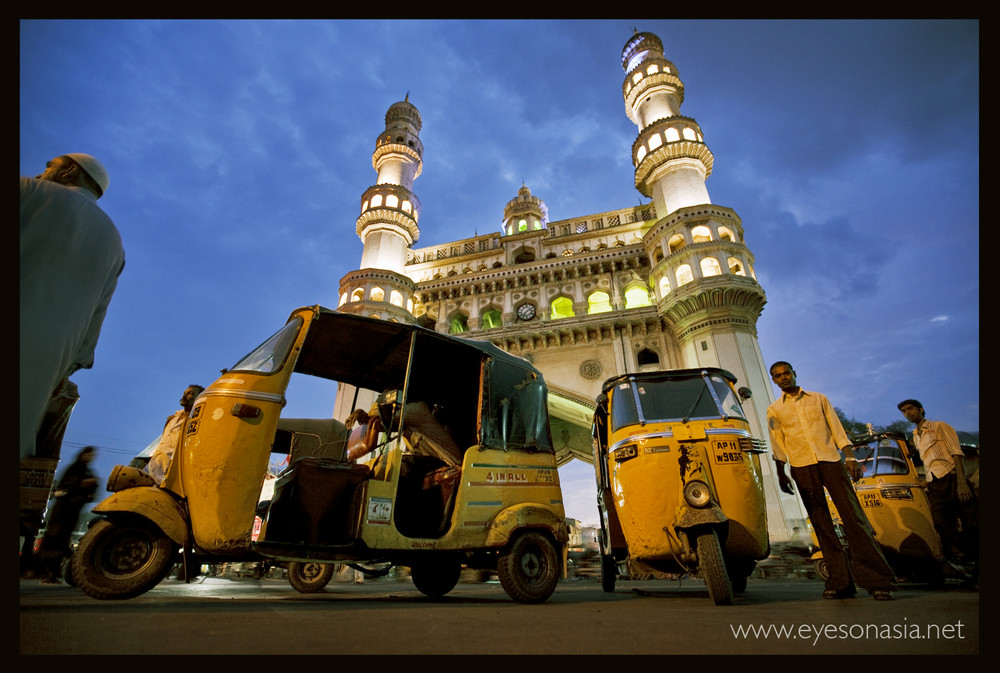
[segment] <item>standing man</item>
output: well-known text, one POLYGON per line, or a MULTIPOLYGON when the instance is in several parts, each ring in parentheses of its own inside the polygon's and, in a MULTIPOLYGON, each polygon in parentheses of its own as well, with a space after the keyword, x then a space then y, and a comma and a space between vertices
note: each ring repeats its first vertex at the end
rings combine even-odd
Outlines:
POLYGON ((852 445, 832 405, 823 394, 803 390, 798 386, 795 373, 789 363, 780 360, 770 367, 771 378, 782 391, 782 396, 768 407, 767 413, 771 442, 780 488, 787 493, 795 492, 784 468, 786 462, 791 464, 791 476, 797 485, 829 570, 823 599, 851 598, 856 594, 855 581, 877 600, 891 600, 895 577, 874 537, 872 528, 858 501, 852 482, 863 474, 853 454, 852 445), (834 526, 824 491, 828 492, 842 520, 847 540, 847 551, 842 547, 834 526), (838 447, 845 453, 846 461, 841 463, 838 447))
POLYGON ((948 423, 927 420, 921 403, 914 399, 907 399, 897 405, 907 421, 917 425, 913 433, 913 441, 925 468, 926 491, 930 502, 933 521, 942 543, 943 551, 947 560, 957 565, 969 566, 974 578, 978 578, 978 501, 970 486, 964 467, 964 455, 955 430, 948 423))
MULTIPOLYGON (((93 367, 95 349, 106 312, 124 265, 124 253, 119 233, 112 221, 97 204, 109 184, 108 173, 98 160, 88 154, 68 154, 49 160, 45 171, 35 178, 20 177, 20 454, 22 459, 37 455, 36 440, 46 409, 54 392, 75 370, 93 367)), ((59 458, 57 449, 49 458, 59 458)))
POLYGON ((205 388, 198 385, 192 385, 185 389, 180 400, 181 409, 172 414, 167 420, 158 444, 152 454, 146 470, 158 484, 162 485, 166 473, 173 456, 180 443, 184 427, 196 399, 205 388))

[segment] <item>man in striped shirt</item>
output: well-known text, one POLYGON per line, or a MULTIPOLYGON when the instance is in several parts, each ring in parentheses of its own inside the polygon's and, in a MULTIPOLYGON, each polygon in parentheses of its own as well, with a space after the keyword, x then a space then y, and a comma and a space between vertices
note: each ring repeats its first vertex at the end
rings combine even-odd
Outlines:
POLYGON ((926 420, 923 405, 915 399, 907 399, 897 405, 906 419, 916 425, 913 435, 913 441, 925 469, 926 491, 930 502, 933 520, 941 540, 944 554, 948 560, 958 565, 968 565, 974 576, 978 573, 978 500, 973 492, 964 469, 963 454, 956 431, 946 422, 926 420))

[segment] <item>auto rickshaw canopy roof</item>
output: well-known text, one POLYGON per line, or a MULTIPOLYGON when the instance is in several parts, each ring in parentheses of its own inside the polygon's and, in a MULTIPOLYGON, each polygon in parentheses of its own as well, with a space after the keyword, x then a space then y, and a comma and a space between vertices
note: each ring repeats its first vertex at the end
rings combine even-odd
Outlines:
POLYGON ((737 377, 727 370, 716 367, 700 367, 694 368, 663 370, 621 374, 607 379, 602 386, 602 393, 606 393, 620 381, 633 380, 638 382, 647 381, 665 381, 673 379, 685 379, 695 377, 700 377, 704 374, 719 374, 735 385, 737 377))
MULTIPOLYGON (((311 308, 313 315, 304 344, 295 364, 295 371, 379 392, 407 387, 407 398, 431 396, 435 391, 447 388, 463 391, 453 395, 470 412, 481 401, 482 407, 474 412, 481 415, 480 442, 498 447, 552 450, 547 409, 547 391, 541 373, 527 360, 507 353, 491 343, 449 336, 423 327, 354 315, 317 306, 311 308)), ((304 309, 292 313, 291 320, 304 309)))

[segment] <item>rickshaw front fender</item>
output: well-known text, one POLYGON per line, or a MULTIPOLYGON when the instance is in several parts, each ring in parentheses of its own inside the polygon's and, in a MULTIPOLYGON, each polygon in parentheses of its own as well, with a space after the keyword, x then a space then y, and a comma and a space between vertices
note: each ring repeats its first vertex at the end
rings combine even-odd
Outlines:
POLYGON ((542 529, 551 533, 556 543, 562 547, 566 545, 568 538, 568 528, 563 518, 559 516, 552 510, 543 506, 531 503, 522 503, 507 508, 498 513, 489 525, 486 542, 486 547, 502 547, 507 545, 516 531, 527 528, 542 529))
POLYGON ((153 487, 135 487, 114 493, 94 507, 92 511, 99 514, 129 513, 144 517, 156 525, 175 543, 182 546, 186 545, 189 539, 188 533, 187 518, 179 502, 166 492, 155 486, 153 487))
POLYGON ((719 506, 714 504, 703 508, 695 508, 684 505, 680 506, 675 516, 674 529, 680 531, 684 531, 701 526, 717 526, 728 522, 728 518, 719 506))

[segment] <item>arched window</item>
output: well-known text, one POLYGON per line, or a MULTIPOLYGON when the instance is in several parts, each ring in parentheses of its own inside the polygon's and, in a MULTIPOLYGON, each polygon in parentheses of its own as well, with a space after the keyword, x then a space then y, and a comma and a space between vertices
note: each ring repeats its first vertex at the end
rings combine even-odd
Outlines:
POLYGON ((390 303, 395 306, 402 307, 403 305, 403 296, 400 292, 396 290, 392 290, 390 294, 390 303))
POLYGON ((490 308, 483 312, 481 316, 481 329, 492 329, 502 326, 502 314, 500 310, 495 308, 490 308))
POLYGON ((535 254, 533 250, 529 248, 523 248, 517 252, 513 260, 515 264, 521 264, 531 262, 535 260, 535 254))
POLYGON ((697 137, 694 131, 689 127, 685 127, 682 132, 685 139, 690 140, 697 140, 697 137))
POLYGON ((347 302, 348 296, 346 292, 340 295, 340 298, 338 306, 342 306, 347 302))
POLYGON ((706 257, 701 260, 700 264, 702 275, 703 277, 707 277, 721 275, 721 267, 718 260, 714 257, 706 257))
POLYGON ((518 223, 518 232, 523 232, 528 230, 528 227, 527 222, 525 219, 521 219, 518 223))
POLYGON ((675 252, 684 246, 686 242, 683 236, 679 234, 674 234, 668 241, 668 247, 671 254, 675 252))
POLYGON ((364 201, 361 208, 361 212, 365 212, 368 208, 369 205, 367 200, 365 201, 364 201))
POLYGON ((384 301, 384 290, 379 287, 375 287, 370 292, 370 300, 380 302, 384 301))
POLYGON ((737 275, 746 276, 746 273, 744 269, 742 264, 738 258, 734 257, 728 257, 727 263, 731 274, 737 275))
POLYGON ((706 225, 700 225, 692 228, 691 233, 692 239, 694 243, 698 243, 711 241, 711 230, 706 225))
POLYGON ((394 208, 398 207, 399 201, 397 195, 389 194, 386 198, 385 202, 387 207, 390 207, 394 208))
POLYGON ((661 298, 669 294, 670 290, 669 280, 667 276, 663 276, 660 280, 658 285, 661 298))
POLYGON ((650 137, 648 145, 650 150, 654 150, 662 144, 662 140, 661 135, 655 134, 650 137))
POLYGON ((372 197, 371 202, 371 207, 376 207, 381 206, 382 202, 382 195, 377 194, 372 197))
POLYGON ((668 142, 677 142, 680 138, 678 131, 674 127, 669 127, 666 131, 665 135, 668 142))
POLYGON ((625 303, 627 309, 652 305, 651 304, 649 293, 645 288, 637 286, 633 286, 625 291, 625 303))
POLYGON ((719 227, 718 230, 719 239, 725 241, 736 242, 736 238, 731 229, 727 227, 719 227))
POLYGON ((656 64, 651 64, 647 69, 647 74, 651 75, 656 73, 659 72, 659 66, 656 64))
POLYGON ((458 312, 449 321, 449 334, 457 334, 467 332, 469 328, 468 327, 467 317, 464 313, 458 312))
POLYGON ((645 347, 637 353, 637 363, 640 367, 646 365, 658 365, 660 361, 658 354, 654 351, 645 347))
POLYGON ((588 314, 593 314, 611 311, 610 297, 608 293, 603 291, 595 291, 588 296, 588 314))
POLYGON ((693 280, 693 275, 690 266, 684 263, 683 265, 679 266, 675 273, 677 285, 679 287, 685 285, 693 280))
POLYGON ((573 304, 572 299, 565 297, 559 297, 551 303, 551 315, 552 319, 557 319, 570 317, 574 317, 573 304))
POLYGON ((637 163, 641 162, 646 155, 647 151, 645 146, 640 146, 637 151, 636 160, 637 163))
POLYGON ((412 209, 412 205, 410 201, 405 199, 402 203, 402 208, 404 212, 410 213, 412 209))
POLYGON ((357 288, 359 289, 354 290, 351 296, 351 301, 354 302, 361 301, 364 296, 364 290, 361 288, 357 288))

